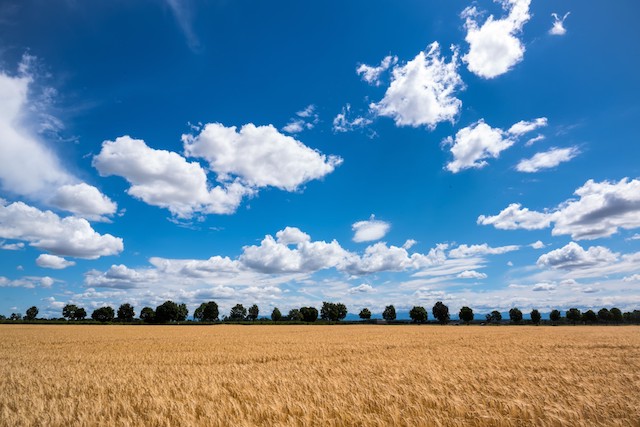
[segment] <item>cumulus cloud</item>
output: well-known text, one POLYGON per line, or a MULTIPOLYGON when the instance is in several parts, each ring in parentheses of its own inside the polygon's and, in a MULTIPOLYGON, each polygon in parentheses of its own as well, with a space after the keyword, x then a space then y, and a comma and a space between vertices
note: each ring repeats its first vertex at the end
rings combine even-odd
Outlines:
POLYGON ((65 258, 54 255, 46 254, 40 254, 36 260, 36 264, 42 268, 63 269, 72 266, 76 264, 75 262, 66 260, 65 258))
POLYGON ((390 228, 390 224, 387 222, 375 219, 375 215, 372 214, 368 220, 359 221, 354 223, 351 228, 354 232, 353 242, 362 242, 373 241, 381 239, 387 234, 390 228))
POLYGON ((539 257, 537 265, 541 267, 550 267, 556 269, 572 270, 581 268, 613 263, 617 261, 619 254, 611 252, 608 248, 600 246, 594 246, 590 247, 586 250, 575 242, 571 242, 563 247, 552 251, 539 257))
POLYGON ((369 293, 374 291, 374 289, 371 285, 365 284, 360 284, 360 285, 350 288, 348 292, 351 294, 354 294, 369 293))
POLYGON ((549 283, 537 283, 532 287, 532 291, 537 292, 552 291, 556 289, 556 285, 549 283))
POLYGON ((113 141, 105 141, 99 154, 93 158, 93 165, 102 176, 116 175, 124 178, 132 185, 126 193, 151 205, 169 209, 171 213, 181 218, 187 218, 198 212, 206 213, 227 214, 235 212, 244 196, 253 194, 252 190, 236 182, 232 182, 223 187, 208 188, 206 173, 198 162, 188 162, 185 158, 174 152, 152 149, 142 140, 134 139, 128 136, 122 136, 113 141))
POLYGON ((356 275, 362 275, 386 271, 402 271, 410 269, 418 269, 438 263, 440 254, 437 250, 433 250, 428 254, 415 253, 410 255, 403 247, 389 246, 383 242, 378 242, 366 248, 362 256, 351 254, 338 268, 351 274, 356 275))
POLYGON ((20 250, 24 249, 25 246, 23 242, 7 243, 6 244, 4 241, 0 242, 0 249, 5 250, 11 250, 13 251, 20 250))
POLYGON ((413 239, 409 239, 405 241, 405 243, 401 247, 407 250, 408 250, 416 244, 419 243, 415 240, 413 239))
POLYGON ((498 247, 491 247, 485 243, 478 245, 469 245, 463 244, 449 251, 449 256, 452 258, 464 258, 481 256, 486 255, 493 255, 502 254, 518 250, 520 247, 516 245, 510 245, 498 247))
POLYGON ((545 247, 545 244, 541 241, 539 240, 529 245, 531 247, 534 249, 541 249, 545 247))
MULTIPOLYGON (((540 118, 537 118, 531 121, 520 121, 511 126, 507 132, 512 135, 517 136, 521 136, 539 128, 544 127, 548 125, 548 120, 545 116, 540 118)), ((540 138, 543 139, 544 137, 540 138)))
POLYGON ((561 163, 570 161, 578 155, 579 151, 577 147, 571 147, 567 148, 553 148, 544 152, 536 153, 531 159, 523 159, 517 164, 516 168, 519 172, 534 173, 543 169, 547 169, 555 167, 561 163))
POLYGON ((369 108, 375 115, 393 118, 397 126, 426 126, 432 129, 439 123, 445 121, 454 122, 463 102, 454 96, 456 91, 463 87, 463 82, 457 71, 458 63, 458 52, 453 48, 453 55, 450 62, 446 62, 440 52, 439 44, 435 41, 426 50, 421 52, 412 60, 404 64, 397 65, 393 68, 391 81, 382 100, 377 103, 372 103, 369 108))
POLYGON ((327 156, 306 146, 292 137, 284 135, 272 126, 256 126, 252 123, 243 126, 239 131, 235 126, 227 127, 216 122, 206 125, 198 135, 183 135, 185 152, 188 156, 202 158, 208 162, 210 170, 216 173, 218 182, 228 182, 237 179, 244 185, 253 188, 272 186, 287 191, 296 191, 301 186, 309 181, 323 178, 343 162, 339 156, 327 156))
POLYGON ((32 246, 59 256, 67 256, 90 259, 96 259, 102 256, 115 255, 123 251, 123 240, 108 234, 101 235, 94 230, 86 219, 71 216, 62 218, 50 211, 43 211, 19 201, 8 205, 0 205, 0 238, 4 238, 27 241, 32 246))
POLYGON ((486 274, 472 270, 465 270, 457 275, 456 277, 458 278, 467 279, 476 279, 478 280, 485 279, 488 277, 486 274))
POLYGON ((112 265, 107 271, 103 272, 96 270, 90 270, 85 275, 85 284, 90 287, 99 288, 131 289, 142 283, 148 283, 156 281, 158 275, 156 271, 149 269, 142 269, 138 270, 129 268, 121 264, 119 265, 112 265))
POLYGON ((625 229, 632 229, 640 227, 640 180, 624 178, 618 182, 596 182, 591 179, 573 193, 579 198, 565 201, 549 212, 542 212, 530 211, 519 204, 512 204, 495 216, 479 215, 478 224, 492 225, 500 229, 540 229, 549 227, 554 222, 553 235, 570 235, 574 240, 591 239, 610 236, 618 232, 620 228, 625 229))
POLYGON ((380 86, 381 82, 380 77, 385 72, 391 67, 397 64, 398 60, 397 56, 387 56, 381 61, 380 65, 376 66, 370 66, 365 64, 361 64, 357 67, 356 72, 363 80, 369 84, 376 86, 380 86))
POLYGON ((19 279, 11 280, 5 277, 0 276, 0 288, 13 288, 20 287, 30 289, 37 288, 35 287, 49 288, 53 285, 54 281, 51 277, 46 276, 42 277, 35 277, 31 276, 25 277, 19 279))
POLYGON ((455 159, 446 165, 447 170, 457 173, 464 169, 475 168, 482 168, 488 164, 486 159, 499 157, 500 153, 513 145, 516 141, 510 138, 500 129, 489 126, 482 120, 473 124, 458 131, 455 136, 455 140, 450 137, 446 138, 443 144, 452 146, 450 150, 455 159))
POLYGON ((105 220, 104 216, 113 214, 117 206, 96 188, 82 182, 66 170, 55 152, 43 136, 33 129, 46 120, 51 120, 51 117, 43 119, 43 114, 36 111, 41 104, 29 97, 35 78, 29 74, 29 67, 25 60, 34 61, 32 57, 26 56, 19 68, 21 73, 16 77, 0 71, 0 108, 0 183, 5 191, 49 204, 85 217, 91 220, 105 220), (73 189, 90 197, 82 202, 72 197, 73 189))
POLYGON ((51 201, 52 204, 60 208, 93 221, 107 221, 106 215, 113 215, 117 209, 117 204, 112 201, 95 187, 84 183, 78 184, 69 184, 61 186, 56 192, 51 201))
POLYGON ((566 29, 564 26, 564 22, 571 12, 567 12, 561 19, 556 12, 551 14, 554 19, 552 26, 549 31, 549 34, 552 35, 561 36, 566 34, 566 29))
POLYGON ((461 58, 468 66, 468 70, 481 77, 489 79, 504 74, 523 59, 525 48, 521 41, 517 36, 521 33, 524 25, 530 18, 529 10, 530 0, 497 0, 508 14, 501 19, 496 19, 491 14, 481 26, 478 21, 481 14, 474 6, 465 8, 461 15, 465 22, 466 34, 465 39, 469 45, 469 51, 461 58))
POLYGON ((332 128, 334 132, 348 132, 359 128, 363 128, 369 125, 374 121, 366 117, 362 116, 357 116, 354 118, 350 118, 351 114, 351 104, 347 104, 342 108, 341 113, 337 114, 333 121, 333 126, 332 128))
POLYGON ((308 129, 313 129, 319 121, 319 115, 317 114, 315 105, 312 104, 307 106, 306 108, 296 113, 296 117, 293 118, 281 129, 285 132, 292 134, 296 134, 308 129))

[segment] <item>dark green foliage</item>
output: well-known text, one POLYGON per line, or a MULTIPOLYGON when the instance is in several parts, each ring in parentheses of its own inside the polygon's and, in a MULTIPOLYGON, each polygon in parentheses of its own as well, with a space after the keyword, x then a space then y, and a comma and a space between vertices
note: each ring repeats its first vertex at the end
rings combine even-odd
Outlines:
POLYGON ((68 304, 63 307, 62 312, 63 317, 69 320, 75 320, 76 318, 76 312, 78 311, 78 307, 76 305, 72 304, 68 304))
POLYGON ((218 320, 219 314, 219 309, 217 303, 213 301, 208 301, 210 302, 203 303, 195 310, 194 315, 194 319, 205 322, 213 322, 218 320))
POLYGON ((522 321, 523 315, 521 311, 517 308, 513 308, 509 310, 509 314, 510 320, 514 323, 519 323, 522 321))
POLYGON ((113 321, 115 314, 115 310, 111 307, 107 306, 103 307, 94 310, 91 316, 92 319, 104 323, 113 321))
POLYGON ((425 308, 421 306, 415 306, 410 310, 409 315, 410 317, 414 323, 422 323, 427 321, 428 316, 427 312, 425 308))
POLYGON ((164 323, 184 321, 188 314, 188 310, 185 303, 178 304, 170 300, 168 300, 156 308, 155 313, 155 321, 159 323, 164 323))
POLYGON ((17 321, 22 320, 22 314, 20 313, 12 313, 10 316, 10 320, 15 321, 17 321))
POLYGON ((289 321, 302 321, 303 319, 303 317, 299 309, 291 309, 289 312, 287 317, 289 321))
POLYGON ((247 315, 247 311, 246 308, 244 308, 242 304, 236 304, 230 311, 230 313, 228 317, 228 320, 235 321, 240 321, 245 319, 247 315))
POLYGON ((611 316, 611 320, 616 324, 618 324, 622 322, 623 318, 622 312, 617 308, 615 307, 610 310, 611 316))
POLYGON ((559 310, 555 309, 550 312, 550 320, 555 323, 559 321, 561 317, 561 313, 559 310))
POLYGON ((75 320, 83 320, 87 317, 87 313, 85 309, 81 307, 79 308, 78 308, 75 314, 75 320))
POLYGON ((566 314, 566 318, 571 321, 574 325, 579 321, 581 320, 581 312, 579 309, 575 308, 570 308, 567 312, 566 314))
POLYGON ((359 315, 360 319, 364 320, 368 320, 370 319, 372 314, 370 310, 368 308, 364 308, 360 311, 359 315))
POLYGON ((468 324, 474 319, 474 314, 472 309, 466 306, 465 306, 460 309, 459 316, 460 320, 464 321, 467 325, 468 324))
POLYGON ((35 306, 33 306, 28 309, 27 308, 26 314, 24 319, 28 321, 30 321, 35 320, 37 315, 39 311, 37 307, 35 306))
POLYGON ((610 322, 612 319, 612 315, 610 311, 606 308, 603 308, 598 311, 597 315, 598 319, 606 323, 610 322))
POLYGON ((323 302, 321 309, 320 315, 321 319, 326 320, 332 321, 336 322, 345 318, 347 314, 347 309, 345 305, 341 303, 323 302))
POLYGON ((312 307, 301 307, 299 312, 302 316, 302 320, 306 322, 314 322, 317 320, 318 316, 318 311, 316 308, 312 307))
POLYGON ((259 307, 255 304, 253 304, 249 309, 247 319, 253 321, 254 321, 258 318, 259 314, 259 307))
POLYGON ((486 316, 487 321, 491 323, 495 323, 497 324, 501 322, 502 318, 502 316, 500 312, 496 310, 495 310, 486 316))
POLYGON ((384 320, 388 321, 392 321, 396 319, 396 311, 394 306, 392 305, 388 305, 390 306, 386 306, 382 314, 384 320))
POLYGON ((140 314, 140 318, 143 322, 148 323, 153 323, 155 320, 155 311, 150 307, 145 307, 141 310, 140 314))
POLYGON ((449 315, 449 308, 440 301, 437 301, 432 310, 433 317, 438 320, 440 324, 444 324, 448 323, 450 318, 449 315))
POLYGON ((125 303, 119 306, 117 313, 117 320, 121 322, 130 322, 134 320, 135 314, 134 308, 131 304, 127 303, 125 303))
POLYGON ((586 323, 594 323, 597 321, 598 317, 596 313, 592 310, 588 310, 582 314, 582 320, 586 323))
POLYGON ((541 320, 541 316, 540 312, 536 309, 533 309, 530 314, 531 322, 537 325, 539 324, 541 320))
POLYGON ((275 307, 272 312, 271 317, 272 321, 277 322, 281 320, 282 319, 282 315, 280 311, 277 307, 275 307))

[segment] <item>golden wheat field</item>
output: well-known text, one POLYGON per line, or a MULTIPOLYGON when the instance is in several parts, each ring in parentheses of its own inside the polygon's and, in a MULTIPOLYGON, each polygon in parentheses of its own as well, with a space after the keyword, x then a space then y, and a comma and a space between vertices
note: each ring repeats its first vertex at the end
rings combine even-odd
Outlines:
POLYGON ((4 426, 184 426, 191 425, 214 426, 404 426, 545 426, 640 425, 640 327, 563 327, 395 326, 358 325, 346 326, 106 326, 0 325, 0 424, 4 426))

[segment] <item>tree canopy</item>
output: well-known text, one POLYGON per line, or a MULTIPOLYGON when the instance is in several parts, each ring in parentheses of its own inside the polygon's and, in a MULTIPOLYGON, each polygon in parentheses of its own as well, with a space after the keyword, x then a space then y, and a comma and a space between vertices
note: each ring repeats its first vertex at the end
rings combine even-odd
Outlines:
POLYGON ((450 318, 449 315, 449 308, 440 301, 438 301, 432 309, 432 313, 434 317, 438 320, 440 324, 444 324, 448 323, 450 318))

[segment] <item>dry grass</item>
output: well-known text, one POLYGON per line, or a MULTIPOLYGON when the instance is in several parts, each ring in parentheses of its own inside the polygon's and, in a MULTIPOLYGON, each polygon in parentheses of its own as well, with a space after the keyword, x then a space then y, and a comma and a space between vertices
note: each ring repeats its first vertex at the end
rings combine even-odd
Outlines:
POLYGON ((410 425, 415 426, 520 426, 527 425, 550 426, 640 426, 640 329, 636 327, 551 327, 325 326, 213 326, 193 327, 0 325, 0 426, 132 425, 159 426, 351 425, 364 426, 410 425))

